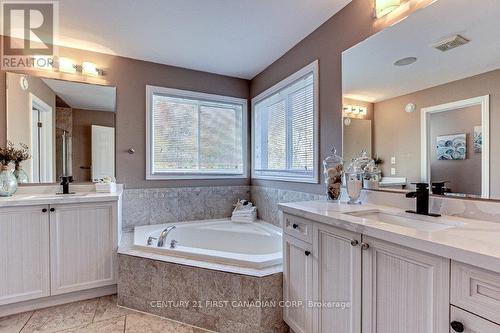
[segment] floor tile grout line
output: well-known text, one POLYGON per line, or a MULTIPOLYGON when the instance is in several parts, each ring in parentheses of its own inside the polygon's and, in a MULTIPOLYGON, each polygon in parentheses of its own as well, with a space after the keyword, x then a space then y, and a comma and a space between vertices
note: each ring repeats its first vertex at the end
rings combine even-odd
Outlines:
POLYGON ((29 321, 33 316, 36 311, 37 310, 33 310, 31 314, 24 324, 19 331, 19 333, 24 329, 29 321))
POLYGON ((128 315, 129 314, 125 315, 124 322, 123 333, 127 332, 126 331, 126 328, 128 315))
POLYGON ((95 318, 97 311, 97 310, 99 307, 99 305, 101 301, 101 297, 99 297, 95 308, 91 322, 92 323, 94 323, 95 318))

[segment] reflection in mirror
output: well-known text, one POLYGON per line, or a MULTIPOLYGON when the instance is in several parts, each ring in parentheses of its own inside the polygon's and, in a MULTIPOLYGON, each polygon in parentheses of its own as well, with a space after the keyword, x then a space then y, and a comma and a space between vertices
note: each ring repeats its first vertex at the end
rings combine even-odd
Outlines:
POLYGON ((359 154, 362 147, 372 147, 372 157, 378 157, 382 162, 379 166, 383 174, 380 186, 395 189, 410 187, 413 182, 427 182, 433 184, 433 193, 466 197, 500 198, 500 172, 495 166, 500 159, 500 103, 500 39, 496 36, 500 28, 500 8, 494 1, 440 0, 425 8, 416 12, 397 24, 386 29, 344 52, 342 58, 344 113, 343 125, 344 131, 343 155, 346 160, 359 154), (371 136, 366 135, 367 130, 359 129, 354 132, 346 129, 359 119, 371 120, 371 136), (346 105, 364 106, 373 113, 367 112, 367 116, 354 115, 346 105), (440 19, 446 17, 446 25, 440 19))
POLYGON ((30 158, 22 162, 21 167, 27 176, 26 183, 51 183, 58 182, 62 176, 69 176, 76 182, 88 182, 100 179, 106 176, 115 176, 115 119, 116 87, 111 87, 50 79, 11 73, 6 74, 7 89, 7 140, 18 147, 22 144, 27 145, 30 158))

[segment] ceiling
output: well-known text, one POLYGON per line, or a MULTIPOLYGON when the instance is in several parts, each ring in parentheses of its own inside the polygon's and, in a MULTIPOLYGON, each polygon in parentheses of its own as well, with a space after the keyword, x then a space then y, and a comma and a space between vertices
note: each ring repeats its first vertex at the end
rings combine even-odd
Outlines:
POLYGON ((56 94, 58 96, 71 107, 77 109, 100 111, 107 111, 114 112, 116 104, 116 88, 114 87, 96 85, 51 79, 41 78, 56 94))
POLYGON ((150 0, 146 1, 128 0, 60 0, 59 5, 59 33, 60 45, 123 56, 153 62, 243 78, 251 79, 271 64, 352 0, 150 0))
POLYGON ((344 96, 370 102, 377 102, 479 74, 500 68, 500 7, 497 0, 482 0, 478 1, 462 0, 439 0, 428 7, 414 13, 401 22, 386 29, 343 53, 342 61, 343 85, 344 96), (433 44, 454 34, 461 34, 472 42, 444 53, 433 48, 433 44), (396 67, 392 63, 404 57, 418 57, 417 63, 404 67, 396 67))

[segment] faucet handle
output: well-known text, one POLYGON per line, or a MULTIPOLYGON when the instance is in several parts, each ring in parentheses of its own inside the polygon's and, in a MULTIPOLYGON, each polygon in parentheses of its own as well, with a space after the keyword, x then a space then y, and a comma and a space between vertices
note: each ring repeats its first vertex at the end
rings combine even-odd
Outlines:
POLYGON ((149 236, 147 240, 147 245, 149 245, 147 246, 152 245, 153 241, 153 240, 157 240, 157 238, 155 237, 149 236))

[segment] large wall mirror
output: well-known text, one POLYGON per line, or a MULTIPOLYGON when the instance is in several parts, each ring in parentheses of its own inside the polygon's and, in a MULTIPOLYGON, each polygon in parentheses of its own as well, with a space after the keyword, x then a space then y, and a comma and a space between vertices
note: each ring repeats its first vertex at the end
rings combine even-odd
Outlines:
POLYGON ((464 0, 439 0, 344 52, 342 56, 343 90, 344 107, 343 114, 343 155, 346 160, 359 155, 361 150, 367 151, 379 164, 383 177, 380 186, 389 189, 399 190, 411 187, 414 182, 440 183, 444 181, 444 186, 435 186, 434 194, 467 197, 500 198, 500 62, 500 19, 500 8, 496 1, 484 1, 481 6, 476 6, 474 1, 464 0))
POLYGON ((72 176, 74 182, 87 182, 96 181, 106 176, 115 176, 115 125, 116 87, 73 82, 11 73, 6 73, 7 89, 7 140, 17 147, 25 146, 30 158, 20 163, 25 175, 24 183, 51 183, 58 182, 61 176, 72 176))

